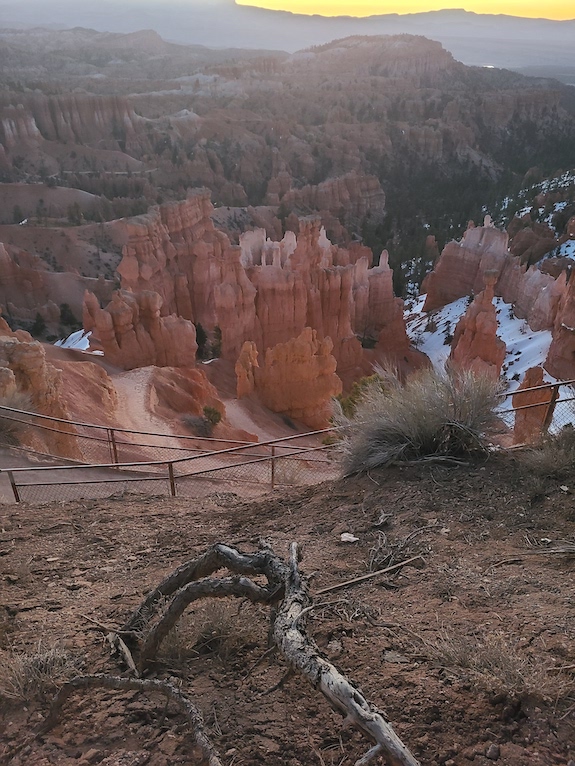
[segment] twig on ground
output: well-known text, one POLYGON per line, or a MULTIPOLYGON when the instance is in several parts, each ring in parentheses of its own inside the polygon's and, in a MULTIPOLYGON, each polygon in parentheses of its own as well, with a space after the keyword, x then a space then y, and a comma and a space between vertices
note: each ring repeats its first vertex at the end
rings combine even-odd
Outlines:
POLYGON ((413 562, 417 560, 425 561, 422 555, 418 555, 398 563, 386 568, 351 579, 335 585, 326 587, 316 591, 314 595, 321 595, 330 592, 358 583, 368 580, 395 570, 413 562))

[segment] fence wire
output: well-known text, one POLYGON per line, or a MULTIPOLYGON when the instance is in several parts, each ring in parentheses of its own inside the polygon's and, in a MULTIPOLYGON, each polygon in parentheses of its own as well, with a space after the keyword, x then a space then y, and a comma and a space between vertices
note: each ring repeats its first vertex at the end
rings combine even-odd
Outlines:
MULTIPOLYGON (((195 497, 211 494, 216 490, 255 496, 280 488, 310 485, 337 478, 339 474, 339 444, 317 444, 323 437, 337 433, 335 429, 296 435, 275 441, 256 443, 139 432, 60 420, 0 407, 0 427, 5 420, 9 427, 0 430, 5 435, 4 446, 11 454, 9 465, 19 456, 29 466, 0 470, 0 502, 41 503, 128 495, 177 496, 195 497), (29 460, 46 465, 44 469, 30 466, 29 460)), ((516 423, 528 412, 530 419, 540 424, 538 436, 548 431, 555 433, 566 427, 575 427, 575 390, 570 383, 550 384, 505 396, 498 413, 502 425, 501 432, 511 438, 517 437, 516 423), (543 403, 522 403, 538 391, 544 399, 543 403)))

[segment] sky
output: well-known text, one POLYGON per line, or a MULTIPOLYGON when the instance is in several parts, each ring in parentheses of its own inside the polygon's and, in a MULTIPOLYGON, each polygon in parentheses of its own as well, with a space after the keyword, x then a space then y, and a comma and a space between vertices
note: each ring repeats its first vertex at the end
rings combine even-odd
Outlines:
POLYGON ((283 10, 306 14, 363 16, 378 14, 397 13, 402 14, 454 8, 461 8, 478 13, 492 13, 537 18, 560 19, 575 19, 575 8, 573 0, 548 0, 544 4, 537 0, 235 0, 240 5, 249 5, 276 10, 283 10))

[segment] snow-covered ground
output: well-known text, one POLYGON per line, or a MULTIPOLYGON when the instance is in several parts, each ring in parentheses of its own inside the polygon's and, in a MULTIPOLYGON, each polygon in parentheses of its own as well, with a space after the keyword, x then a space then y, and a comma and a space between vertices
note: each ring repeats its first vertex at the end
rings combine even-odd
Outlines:
MULTIPOLYGON (((507 303, 501 298, 494 298, 499 326, 497 335, 505 342, 507 351, 501 374, 506 379, 506 392, 511 393, 517 389, 527 370, 534 366, 543 365, 547 355, 552 338, 551 331, 532 331, 526 321, 514 316, 512 305, 507 303)), ((423 313, 423 307, 426 295, 424 295, 413 301, 407 301, 405 314, 408 335, 416 347, 428 356, 434 366, 443 367, 449 356, 451 348, 450 343, 458 321, 469 306, 469 298, 464 297, 436 311, 423 313)), ((563 387, 556 409, 552 430, 558 430, 568 422, 575 419, 575 408, 566 402, 561 404, 563 400, 570 399, 573 395, 571 388, 563 387)), ((502 403, 500 410, 502 414, 511 408, 511 401, 508 396, 502 403)), ((553 383, 558 381, 545 372, 544 381, 553 383)), ((513 415, 503 417, 511 428, 513 424, 513 415)))
MULTIPOLYGON (((542 365, 545 360, 552 338, 550 331, 541 331, 535 332, 529 328, 527 322, 514 316, 512 305, 504 302, 502 298, 494 298, 499 326, 497 335, 506 343, 507 353, 502 372, 508 382, 508 390, 513 391, 517 388, 526 371, 533 366, 542 365)), ((424 314, 422 310, 426 296, 422 296, 410 307, 406 307, 406 321, 408 334, 415 346, 427 355, 435 366, 442 366, 448 358, 451 349, 450 342, 457 323, 469 305, 469 298, 462 298, 436 311, 424 314)), ((555 382, 554 378, 546 374, 546 381, 555 382)))
POLYGON ((90 352, 89 349, 91 332, 85 332, 84 330, 80 330, 73 333, 66 338, 56 341, 53 345, 63 348, 79 350, 97 355, 103 355, 103 351, 95 350, 90 352))

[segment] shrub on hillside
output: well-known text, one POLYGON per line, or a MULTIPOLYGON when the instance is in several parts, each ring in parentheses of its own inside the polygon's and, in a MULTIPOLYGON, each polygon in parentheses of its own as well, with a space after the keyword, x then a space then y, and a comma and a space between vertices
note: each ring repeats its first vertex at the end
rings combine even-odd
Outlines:
POLYGON ((531 471, 538 476, 561 478, 575 465, 575 428, 569 424, 556 434, 546 434, 536 446, 524 452, 518 453, 518 458, 531 471))
MULTIPOLYGON (((347 475, 398 462, 435 458, 458 457, 485 450, 484 435, 496 421, 495 411, 500 395, 500 384, 485 376, 467 370, 448 368, 444 371, 427 368, 413 375, 402 385, 396 375, 385 374, 385 386, 378 381, 367 387, 352 419, 347 421, 347 432, 345 441, 344 466, 347 475)), ((341 412, 340 421, 345 419, 341 412)))
POLYGON ((222 418, 221 413, 216 409, 206 405, 203 409, 203 416, 185 415, 181 418, 181 422, 197 436, 201 438, 208 438, 212 436, 214 427, 218 425, 222 418))

